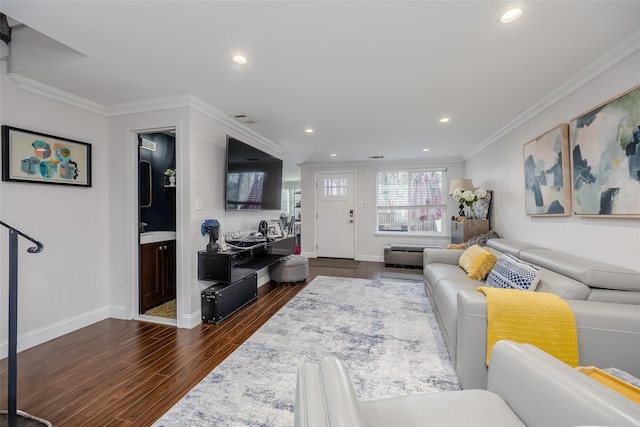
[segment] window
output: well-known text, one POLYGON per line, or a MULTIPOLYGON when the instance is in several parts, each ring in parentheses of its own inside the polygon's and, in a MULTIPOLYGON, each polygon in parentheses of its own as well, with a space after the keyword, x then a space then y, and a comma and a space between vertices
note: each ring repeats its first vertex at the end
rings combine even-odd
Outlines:
POLYGON ((446 182, 446 171, 442 170, 423 171, 417 170, 392 170, 376 172, 377 220, 377 231, 382 232, 403 232, 421 235, 435 233, 439 234, 443 232, 443 218, 447 218, 446 209, 446 201, 443 196, 445 194, 444 186, 446 182))
POLYGON ((347 178, 328 178, 323 180, 325 181, 323 183, 324 193, 325 196, 347 196, 347 178))

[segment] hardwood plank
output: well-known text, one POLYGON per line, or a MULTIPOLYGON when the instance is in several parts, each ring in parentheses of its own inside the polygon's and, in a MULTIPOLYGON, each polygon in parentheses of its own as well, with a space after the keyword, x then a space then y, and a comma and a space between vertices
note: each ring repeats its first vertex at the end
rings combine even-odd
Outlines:
MULTIPOLYGON (((361 262, 357 269, 320 267, 310 267, 306 282, 293 285, 268 283, 258 289, 258 299, 218 324, 203 324, 190 330, 146 322, 107 319, 19 353, 18 358, 18 409, 48 420, 56 426, 84 426, 142 427, 151 425, 236 349, 318 275, 376 279, 384 269, 384 263, 361 262)), ((7 390, 3 385, 0 389, 0 408, 7 408, 7 390)), ((7 358, 0 362, 0 378, 7 379, 7 358)))

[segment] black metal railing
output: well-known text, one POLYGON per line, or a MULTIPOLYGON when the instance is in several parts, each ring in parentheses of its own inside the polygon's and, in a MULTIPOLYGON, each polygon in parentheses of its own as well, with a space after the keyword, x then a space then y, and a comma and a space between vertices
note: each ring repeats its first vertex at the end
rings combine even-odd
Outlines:
POLYGON ((8 423, 9 427, 13 427, 17 426, 17 320, 18 298, 18 235, 32 242, 36 245, 27 249, 27 253, 40 253, 43 249, 43 244, 0 220, 0 225, 9 229, 9 320, 8 325, 9 329, 8 352, 8 423))

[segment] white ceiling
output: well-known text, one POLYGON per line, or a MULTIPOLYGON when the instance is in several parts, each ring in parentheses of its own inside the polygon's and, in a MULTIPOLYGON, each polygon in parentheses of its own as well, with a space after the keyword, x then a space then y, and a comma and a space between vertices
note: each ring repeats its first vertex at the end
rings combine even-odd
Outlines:
POLYGON ((279 146, 286 165, 285 180, 298 176, 296 164, 313 162, 368 161, 369 156, 383 155, 385 160, 462 159, 488 143, 517 120, 576 83, 614 52, 639 48, 640 1, 534 1, 513 3, 494 1, 86 1, 0 1, 0 11, 19 22, 79 52, 84 56, 50 65, 28 67, 17 74, 107 107, 146 100, 185 95, 193 95, 226 115, 246 114, 256 120, 248 128, 279 146), (521 19, 509 25, 499 24, 500 13, 516 3, 525 11, 521 19), (232 54, 243 53, 250 61, 243 67, 231 62, 232 54), (442 116, 452 117, 448 124, 438 123, 442 116), (310 134, 303 132, 308 126, 316 131, 310 134))

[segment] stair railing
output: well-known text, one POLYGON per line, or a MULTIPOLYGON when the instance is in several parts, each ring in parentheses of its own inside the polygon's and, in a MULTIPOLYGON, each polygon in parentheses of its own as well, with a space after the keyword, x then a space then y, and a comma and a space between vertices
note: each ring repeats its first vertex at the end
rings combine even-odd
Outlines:
POLYGON ((17 426, 17 321, 18 299, 18 235, 32 242, 36 245, 27 249, 27 253, 40 253, 43 249, 43 244, 0 220, 0 225, 9 229, 9 318, 8 326, 9 330, 8 353, 8 423, 9 427, 13 427, 17 426))

